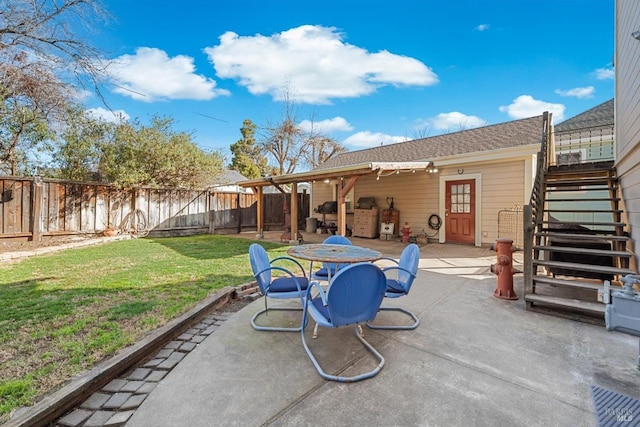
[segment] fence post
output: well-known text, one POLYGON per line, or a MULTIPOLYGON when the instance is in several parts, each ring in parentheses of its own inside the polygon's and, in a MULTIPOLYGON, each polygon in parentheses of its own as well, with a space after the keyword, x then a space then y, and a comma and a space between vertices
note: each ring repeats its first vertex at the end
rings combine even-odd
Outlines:
POLYGON ((39 177, 37 177, 32 181, 33 189, 31 226, 32 236, 32 241, 40 242, 42 238, 42 231, 40 228, 41 221, 42 203, 42 189, 43 183, 39 177))
POLYGON ((242 217, 241 198, 241 194, 237 192, 237 213, 238 219, 237 230, 237 234, 240 234, 242 230, 242 217))
POLYGON ((213 198, 215 193, 210 192, 208 189, 207 194, 207 208, 209 224, 209 234, 214 234, 215 232, 215 226, 214 222, 215 218, 215 213, 213 209, 214 205, 212 199, 213 198))

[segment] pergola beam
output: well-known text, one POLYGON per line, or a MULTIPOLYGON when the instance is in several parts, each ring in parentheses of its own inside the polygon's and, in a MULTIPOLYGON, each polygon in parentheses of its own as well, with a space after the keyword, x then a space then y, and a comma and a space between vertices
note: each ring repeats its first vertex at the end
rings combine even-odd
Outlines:
POLYGON ((338 192, 338 234, 346 235, 346 197, 361 176, 379 176, 394 171, 398 173, 403 172, 414 172, 420 170, 426 170, 434 164, 430 160, 421 162, 374 162, 320 170, 269 177, 258 178, 239 182, 239 186, 253 189, 257 199, 257 224, 259 236, 263 237, 264 224, 263 205, 263 186, 275 186, 280 192, 285 193, 280 185, 291 184, 291 234, 293 240, 297 237, 298 227, 298 210, 297 183, 329 179, 340 180, 342 184, 338 192))

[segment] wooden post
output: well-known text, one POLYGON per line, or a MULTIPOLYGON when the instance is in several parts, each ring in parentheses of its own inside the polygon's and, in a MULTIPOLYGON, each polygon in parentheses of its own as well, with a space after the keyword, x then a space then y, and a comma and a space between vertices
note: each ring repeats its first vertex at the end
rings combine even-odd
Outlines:
POLYGON ((237 234, 240 234, 242 230, 242 216, 241 201, 241 197, 240 193, 237 193, 237 214, 238 218, 237 229, 237 234))
POLYGON ((341 188, 338 192, 337 209, 337 217, 338 227, 337 234, 342 236, 346 236, 346 203, 345 201, 346 197, 341 188))
POLYGON ((291 234, 290 241, 296 240, 297 242, 298 232, 298 205, 297 182, 293 182, 291 185, 291 205, 290 203, 291 211, 291 234))
POLYGON ((346 183, 341 178, 341 185, 338 192, 338 219, 337 217, 338 225, 338 234, 346 237, 346 197, 347 195, 355 185, 358 179, 357 175, 356 177, 351 177, 346 183))
MULTIPOLYGON (((532 252, 533 244, 533 233, 534 231, 532 213, 532 205, 525 205, 523 208, 523 224, 524 248, 523 252, 524 282, 524 297, 526 301, 526 295, 533 293, 533 250, 532 252)), ((529 307, 528 302, 526 307, 529 307)))
POLYGON ((256 194, 256 201, 257 207, 256 205, 257 210, 256 214, 257 222, 257 236, 260 238, 264 238, 263 228, 264 228, 263 204, 263 189, 262 185, 255 188, 256 194))
POLYGON ((207 192, 208 195, 207 200, 209 216, 209 234, 215 234, 215 213, 216 215, 215 208, 216 204, 212 203, 212 199, 213 197, 215 201, 216 193, 213 193, 210 191, 207 192))
POLYGON ((42 201, 42 197, 43 183, 40 177, 36 177, 32 182, 33 189, 32 194, 32 207, 31 227, 32 237, 32 241, 40 242, 42 238, 42 231, 40 227, 41 223, 42 201), (39 182, 35 183, 37 179, 39 182))

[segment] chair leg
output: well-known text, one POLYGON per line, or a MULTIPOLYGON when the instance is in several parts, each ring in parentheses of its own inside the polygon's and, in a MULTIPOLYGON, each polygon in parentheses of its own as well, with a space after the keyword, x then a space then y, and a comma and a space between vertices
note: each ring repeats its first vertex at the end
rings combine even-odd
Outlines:
POLYGON ((416 315, 412 312, 408 310, 402 308, 396 307, 383 307, 379 311, 385 310, 386 311, 397 311, 405 313, 413 319, 414 323, 410 325, 401 326, 381 325, 374 325, 366 322, 366 326, 371 329, 394 330, 411 330, 416 329, 419 325, 420 321, 416 315))
POLYGON ((328 374, 322 369, 317 360, 307 345, 305 337, 304 328, 301 331, 302 342, 306 352, 320 376, 326 380, 342 382, 355 382, 373 377, 379 373, 385 364, 385 359, 377 350, 360 335, 357 326, 354 330, 356 336, 363 344, 376 358, 379 362, 376 368, 369 372, 349 377, 337 376, 328 374))
POLYGON ((277 307, 275 308, 265 308, 259 311, 254 314, 250 321, 251 325, 255 330, 264 331, 287 332, 298 332, 302 330, 302 326, 290 328, 284 327, 275 327, 263 326, 256 324, 256 320, 258 316, 269 311, 303 311, 302 307, 277 307))

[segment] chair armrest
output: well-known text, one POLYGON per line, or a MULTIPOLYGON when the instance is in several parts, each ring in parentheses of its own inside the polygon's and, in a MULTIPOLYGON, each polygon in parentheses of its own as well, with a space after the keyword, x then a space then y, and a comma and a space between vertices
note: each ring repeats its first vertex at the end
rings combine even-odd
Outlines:
POLYGON ((399 261, 398 261, 395 259, 388 257, 382 257, 375 261, 372 262, 374 263, 384 260, 388 261, 392 261, 393 262, 397 265, 399 265, 399 261))
MULTIPOLYGON (((254 277, 258 276, 264 272, 269 270, 276 271, 281 271, 289 275, 294 281, 296 285, 297 289, 301 296, 302 298, 303 292, 303 291, 297 277, 290 271, 282 267, 276 266, 271 266, 269 267, 264 269, 255 274, 254 277)), ((267 289, 269 289, 269 286, 267 286, 267 289)))
POLYGON ((283 261, 281 260, 289 261, 294 263, 299 267, 305 278, 307 277, 306 274, 304 267, 302 266, 300 262, 293 258, 286 256, 282 256, 274 258, 270 261, 270 265, 277 261, 283 261))
POLYGON ((311 281, 308 286, 305 297, 307 302, 311 301, 310 296, 311 291, 315 287, 318 291, 318 295, 320 296, 324 306, 326 306, 327 305, 326 294, 322 287, 321 286, 318 281, 311 281))
POLYGON ((402 271, 407 273, 415 279, 416 278, 416 274, 413 273, 405 268, 398 265, 399 266, 392 266, 381 268, 382 271, 386 273, 387 271, 394 270, 402 271))

